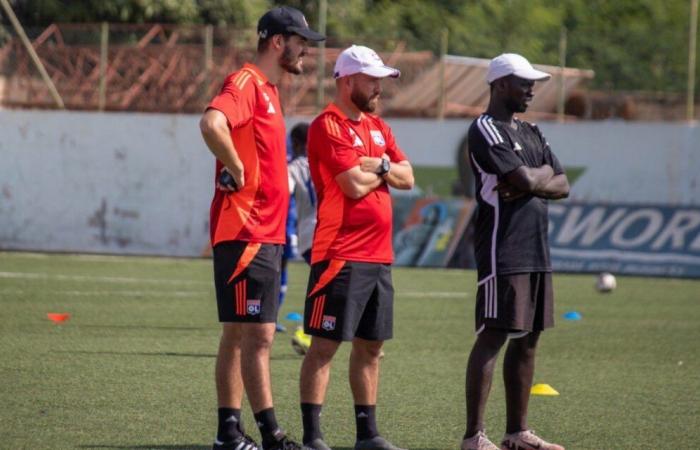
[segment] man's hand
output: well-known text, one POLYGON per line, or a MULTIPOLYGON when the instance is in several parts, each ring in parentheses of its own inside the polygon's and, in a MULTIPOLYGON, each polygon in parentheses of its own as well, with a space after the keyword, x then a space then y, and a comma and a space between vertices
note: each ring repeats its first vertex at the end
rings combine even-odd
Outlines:
POLYGON ((219 176, 217 180, 217 188, 224 191, 231 192, 238 192, 244 185, 244 171, 242 165, 239 169, 234 171, 230 170, 226 167, 223 167, 219 176))
POLYGON ((359 158, 360 162, 360 169, 364 172, 375 173, 376 175, 379 171, 383 157, 382 158, 378 157, 370 157, 362 156, 359 158))
POLYGON ((509 202, 517 199, 522 197, 528 193, 520 190, 514 186, 506 182, 502 181, 494 187, 493 191, 498 191, 499 195, 504 201, 509 202))

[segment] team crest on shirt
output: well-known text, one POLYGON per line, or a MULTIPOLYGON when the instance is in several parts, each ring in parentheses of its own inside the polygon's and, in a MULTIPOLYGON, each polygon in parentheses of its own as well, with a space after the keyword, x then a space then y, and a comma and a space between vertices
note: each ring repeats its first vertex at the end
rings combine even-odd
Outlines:
POLYGON ((379 146, 385 146, 386 144, 383 135, 381 131, 375 130, 370 130, 371 136, 373 140, 374 143, 379 146))
POLYGON ((261 308, 261 300, 257 299, 248 299, 247 302, 247 313, 250 315, 256 315, 260 314, 261 308))
POLYGON ((353 147, 363 147, 364 145, 362 141, 355 131, 351 128, 348 128, 351 135, 352 136, 354 137, 353 147))
POLYGON ((332 331, 335 329, 336 325, 336 316, 324 315, 323 317, 322 324, 322 328, 327 331, 332 331))

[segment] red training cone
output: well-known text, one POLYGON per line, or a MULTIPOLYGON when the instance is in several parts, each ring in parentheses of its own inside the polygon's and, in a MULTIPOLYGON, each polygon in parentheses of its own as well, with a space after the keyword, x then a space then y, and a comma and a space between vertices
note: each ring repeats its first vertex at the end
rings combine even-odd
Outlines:
POLYGON ((58 324, 62 323, 66 321, 70 318, 70 314, 68 313, 47 313, 47 315, 48 319, 57 324, 58 324))

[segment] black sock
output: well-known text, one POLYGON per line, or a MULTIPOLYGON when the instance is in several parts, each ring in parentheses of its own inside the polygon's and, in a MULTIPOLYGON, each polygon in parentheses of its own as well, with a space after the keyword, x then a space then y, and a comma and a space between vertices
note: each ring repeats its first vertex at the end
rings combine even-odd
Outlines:
POLYGON ((274 408, 269 408, 254 414, 256 422, 261 434, 263 447, 267 447, 279 440, 278 437, 280 435, 281 431, 276 420, 274 408))
POLYGON ((218 408, 218 421, 217 440, 223 442, 228 442, 243 434, 243 426, 241 420, 241 410, 232 408, 218 408))
POLYGON ((303 426, 303 443, 308 443, 315 439, 322 439, 323 437, 320 428, 320 418, 322 407, 323 405, 307 403, 301 403, 301 407, 303 426))
POLYGON ((369 439, 379 435, 376 424, 375 411, 375 405, 355 405, 355 411, 357 434, 357 440, 369 439))

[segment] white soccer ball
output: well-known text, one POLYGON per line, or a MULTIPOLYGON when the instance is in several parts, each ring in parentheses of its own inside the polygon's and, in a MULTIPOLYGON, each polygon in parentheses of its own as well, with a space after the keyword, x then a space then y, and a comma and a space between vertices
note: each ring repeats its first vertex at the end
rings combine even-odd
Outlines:
POLYGON ((610 273, 604 272, 599 275, 596 282, 596 289, 600 292, 610 292, 615 289, 617 285, 615 276, 610 273))

